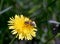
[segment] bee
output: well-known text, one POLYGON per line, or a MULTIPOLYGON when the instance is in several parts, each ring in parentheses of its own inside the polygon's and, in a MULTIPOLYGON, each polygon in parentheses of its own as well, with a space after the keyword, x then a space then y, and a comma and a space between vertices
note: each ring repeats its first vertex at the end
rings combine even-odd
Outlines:
POLYGON ((36 27, 36 25, 34 21, 27 21, 24 23, 35 27, 36 27))

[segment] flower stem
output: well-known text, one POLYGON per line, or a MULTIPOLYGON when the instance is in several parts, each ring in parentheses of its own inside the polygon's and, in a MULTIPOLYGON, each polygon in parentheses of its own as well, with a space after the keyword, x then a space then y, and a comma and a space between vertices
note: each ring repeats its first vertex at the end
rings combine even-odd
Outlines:
POLYGON ((46 42, 43 44, 49 44, 47 43, 56 37, 56 35, 55 35, 46 42))
POLYGON ((14 37, 9 44, 12 44, 16 37, 14 37))

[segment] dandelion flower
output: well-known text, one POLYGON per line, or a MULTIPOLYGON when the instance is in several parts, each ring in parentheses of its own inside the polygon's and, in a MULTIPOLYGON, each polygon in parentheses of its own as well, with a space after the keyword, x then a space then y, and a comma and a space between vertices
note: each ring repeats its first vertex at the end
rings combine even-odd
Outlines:
POLYGON ((32 40, 34 36, 35 37, 36 37, 36 33, 37 29, 35 28, 36 26, 35 22, 26 17, 22 15, 18 16, 20 15, 15 15, 13 19, 13 17, 9 19, 11 20, 8 21, 9 25, 8 23, 9 27, 9 29, 13 30, 11 31, 14 36, 16 33, 16 37, 18 37, 18 39, 24 40, 22 39, 28 40, 32 40))

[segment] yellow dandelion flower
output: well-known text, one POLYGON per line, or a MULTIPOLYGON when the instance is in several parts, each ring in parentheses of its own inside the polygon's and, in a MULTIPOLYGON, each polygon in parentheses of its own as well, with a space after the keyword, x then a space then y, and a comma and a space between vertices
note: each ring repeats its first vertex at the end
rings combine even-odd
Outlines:
POLYGON ((32 40, 33 37, 36 37, 36 33, 37 29, 35 28, 36 26, 35 22, 26 17, 22 16, 24 15, 18 16, 20 15, 15 15, 14 19, 13 17, 9 19, 11 20, 8 21, 9 25, 8 23, 9 27, 9 29, 13 30, 12 31, 12 34, 17 34, 15 35, 19 38, 18 39, 24 40, 22 39, 28 40, 32 40))

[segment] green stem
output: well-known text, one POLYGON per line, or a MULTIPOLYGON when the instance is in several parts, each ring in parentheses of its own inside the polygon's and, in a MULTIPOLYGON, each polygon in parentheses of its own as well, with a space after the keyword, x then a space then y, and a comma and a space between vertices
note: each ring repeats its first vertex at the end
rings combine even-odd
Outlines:
POLYGON ((55 35, 46 42, 43 44, 49 44, 47 43, 56 37, 56 35, 55 35))
POLYGON ((1 0, 0 7, 0 11, 1 11, 4 0, 1 0))
POLYGON ((11 41, 9 44, 12 44, 16 37, 16 35, 11 41))

